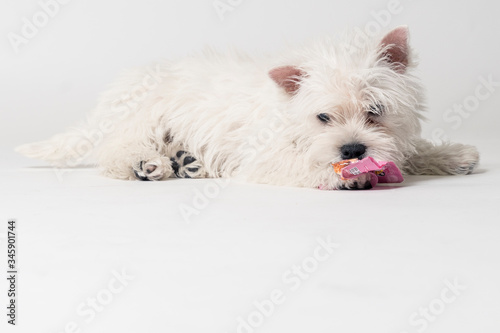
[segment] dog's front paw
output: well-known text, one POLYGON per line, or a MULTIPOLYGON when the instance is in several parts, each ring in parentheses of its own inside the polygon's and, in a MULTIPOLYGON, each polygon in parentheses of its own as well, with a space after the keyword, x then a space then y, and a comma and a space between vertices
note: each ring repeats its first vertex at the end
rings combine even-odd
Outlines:
POLYGON ((336 189, 343 190, 368 190, 372 188, 373 187, 372 182, 372 175, 369 173, 365 173, 355 178, 349 179, 340 179, 339 184, 336 189))
POLYGON ((367 173, 369 174, 363 174, 355 178, 346 180, 340 180, 339 184, 337 188, 340 190, 363 190, 370 189, 373 187, 371 181, 371 174, 367 173))
POLYGON ((170 164, 166 161, 160 158, 157 158, 146 161, 141 161, 136 164, 133 168, 134 173, 136 178, 140 180, 147 181, 156 181, 164 179, 169 177, 172 173, 172 168, 170 164))
POLYGON ((355 178, 346 180, 340 178, 340 176, 329 185, 320 185, 317 187, 321 190, 365 190, 373 188, 372 181, 372 174, 363 174, 355 178))
POLYGON ((175 156, 171 157, 172 167, 176 177, 179 178, 205 178, 207 174, 200 161, 190 154, 191 153, 181 150, 176 152, 175 156))

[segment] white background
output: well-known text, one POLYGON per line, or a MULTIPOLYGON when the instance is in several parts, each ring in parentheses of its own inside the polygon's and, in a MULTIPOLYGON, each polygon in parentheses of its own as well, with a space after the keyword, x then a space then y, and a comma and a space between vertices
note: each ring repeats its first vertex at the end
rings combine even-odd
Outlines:
POLYGON ((170 1, 71 0, 16 54, 7 37, 9 33, 21 33, 24 18, 31 19, 41 8, 37 1, 3 0, 0 6, 0 273, 0 330, 25 333, 98 332, 131 332, 205 333, 238 332, 238 317, 247 318, 257 310, 254 302, 268 300, 273 290, 282 290, 287 298, 257 328, 241 332, 341 333, 417 333, 423 326, 411 323, 410 317, 433 304, 435 314, 427 321, 425 332, 497 332, 500 327, 500 224, 500 159, 498 155, 500 86, 476 107, 452 122, 444 118, 448 109, 473 97, 482 77, 500 81, 500 24, 497 1, 400 1, 401 11, 380 24, 372 14, 387 10, 389 1, 286 1, 244 0, 221 20, 210 0, 170 1), (475 174, 462 177, 407 177, 403 184, 366 191, 325 191, 234 183, 221 186, 210 180, 174 180, 163 182, 126 182, 102 178, 94 169, 52 170, 39 161, 30 161, 11 152, 17 144, 45 139, 82 119, 95 104, 99 94, 124 68, 146 64, 162 58, 182 57, 209 45, 223 49, 231 45, 253 54, 268 53, 315 36, 339 32, 353 26, 363 29, 370 24, 387 29, 406 23, 410 28, 412 45, 420 55, 419 74, 427 89, 430 121, 424 128, 425 137, 436 140, 436 130, 453 140, 478 145, 483 162, 475 174), (18 219, 19 246, 18 327, 6 325, 5 235, 7 218, 18 219), (295 292, 284 277, 292 266, 310 262, 319 240, 329 238, 341 245, 325 261, 319 262, 295 292), (124 269, 133 277, 121 291, 106 299, 115 272, 124 269), (98 296, 107 303, 92 319, 77 312, 81 305, 98 296), (443 291, 456 280, 466 288, 446 304, 442 299, 443 291), (180 208, 202 206, 188 221, 181 215, 180 208), (74 321, 78 328, 64 330, 74 321))

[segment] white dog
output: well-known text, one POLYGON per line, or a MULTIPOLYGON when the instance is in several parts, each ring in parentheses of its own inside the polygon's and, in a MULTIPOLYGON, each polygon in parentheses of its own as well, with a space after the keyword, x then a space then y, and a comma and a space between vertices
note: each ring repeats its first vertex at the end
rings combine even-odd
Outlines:
POLYGON ((282 185, 334 189, 362 189, 371 187, 368 175, 363 175, 353 180, 342 180, 333 170, 331 163, 347 159, 370 156, 378 160, 394 161, 406 174, 470 174, 478 163, 479 155, 475 147, 459 144, 447 144, 436 146, 420 137, 422 114, 424 103, 420 81, 411 74, 415 64, 408 42, 408 28, 399 26, 380 39, 370 40, 354 33, 339 44, 328 38, 289 51, 280 57, 256 59, 236 52, 226 55, 210 51, 198 56, 128 72, 105 94, 86 124, 43 142, 24 145, 17 149, 28 156, 47 160, 58 166, 73 166, 89 157, 94 157, 106 176, 123 179, 161 180, 171 177, 240 177, 253 182, 282 185))

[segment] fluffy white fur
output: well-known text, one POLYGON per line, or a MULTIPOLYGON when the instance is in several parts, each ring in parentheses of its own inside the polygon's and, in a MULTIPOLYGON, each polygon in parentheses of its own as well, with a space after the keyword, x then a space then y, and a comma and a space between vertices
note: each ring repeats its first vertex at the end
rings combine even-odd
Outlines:
POLYGON ((190 168, 199 170, 190 177, 239 177, 253 182, 292 186, 354 189, 366 187, 369 178, 361 177, 353 181, 343 181, 334 173, 330 163, 342 160, 340 149, 346 144, 360 143, 366 146, 366 152, 360 157, 371 156, 379 160, 393 161, 407 174, 471 174, 480 157, 474 147, 458 144, 434 145, 420 138, 420 124, 424 102, 420 82, 412 73, 415 65, 408 42, 407 27, 399 27, 380 38, 360 46, 353 44, 356 36, 351 35, 339 43, 328 37, 289 51, 277 57, 253 58, 236 52, 221 54, 212 51, 173 62, 163 62, 153 66, 127 72, 105 93, 86 124, 43 142, 24 145, 17 149, 25 155, 46 160, 57 166, 73 166, 88 158, 95 157, 104 174, 112 178, 162 180, 173 176, 172 161, 178 151, 185 150, 197 159, 190 168), (325 122, 318 119, 318 114, 327 114, 330 120, 325 122))

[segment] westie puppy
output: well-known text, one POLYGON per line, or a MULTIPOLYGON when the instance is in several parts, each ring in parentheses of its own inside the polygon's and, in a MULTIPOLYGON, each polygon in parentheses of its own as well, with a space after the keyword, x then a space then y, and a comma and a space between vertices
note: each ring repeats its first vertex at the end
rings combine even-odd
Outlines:
POLYGON ((235 52, 223 55, 210 51, 178 61, 161 63, 153 67, 128 72, 105 94, 85 125, 55 136, 51 140, 20 146, 17 150, 28 156, 47 160, 60 167, 73 166, 88 158, 96 158, 105 175, 120 179, 161 180, 174 177, 192 178, 201 177, 235 177, 259 183, 332 189, 365 189, 371 187, 369 176, 364 175, 353 180, 341 180, 330 164, 346 159, 372 157, 378 160, 394 161, 405 174, 470 174, 478 163, 479 155, 475 147, 452 143, 437 146, 421 138, 421 111, 425 108, 420 82, 412 73, 416 65, 409 44, 408 27, 398 27, 379 39, 370 40, 355 34, 337 44, 328 38, 288 51, 284 55, 273 58, 254 58, 235 52))

